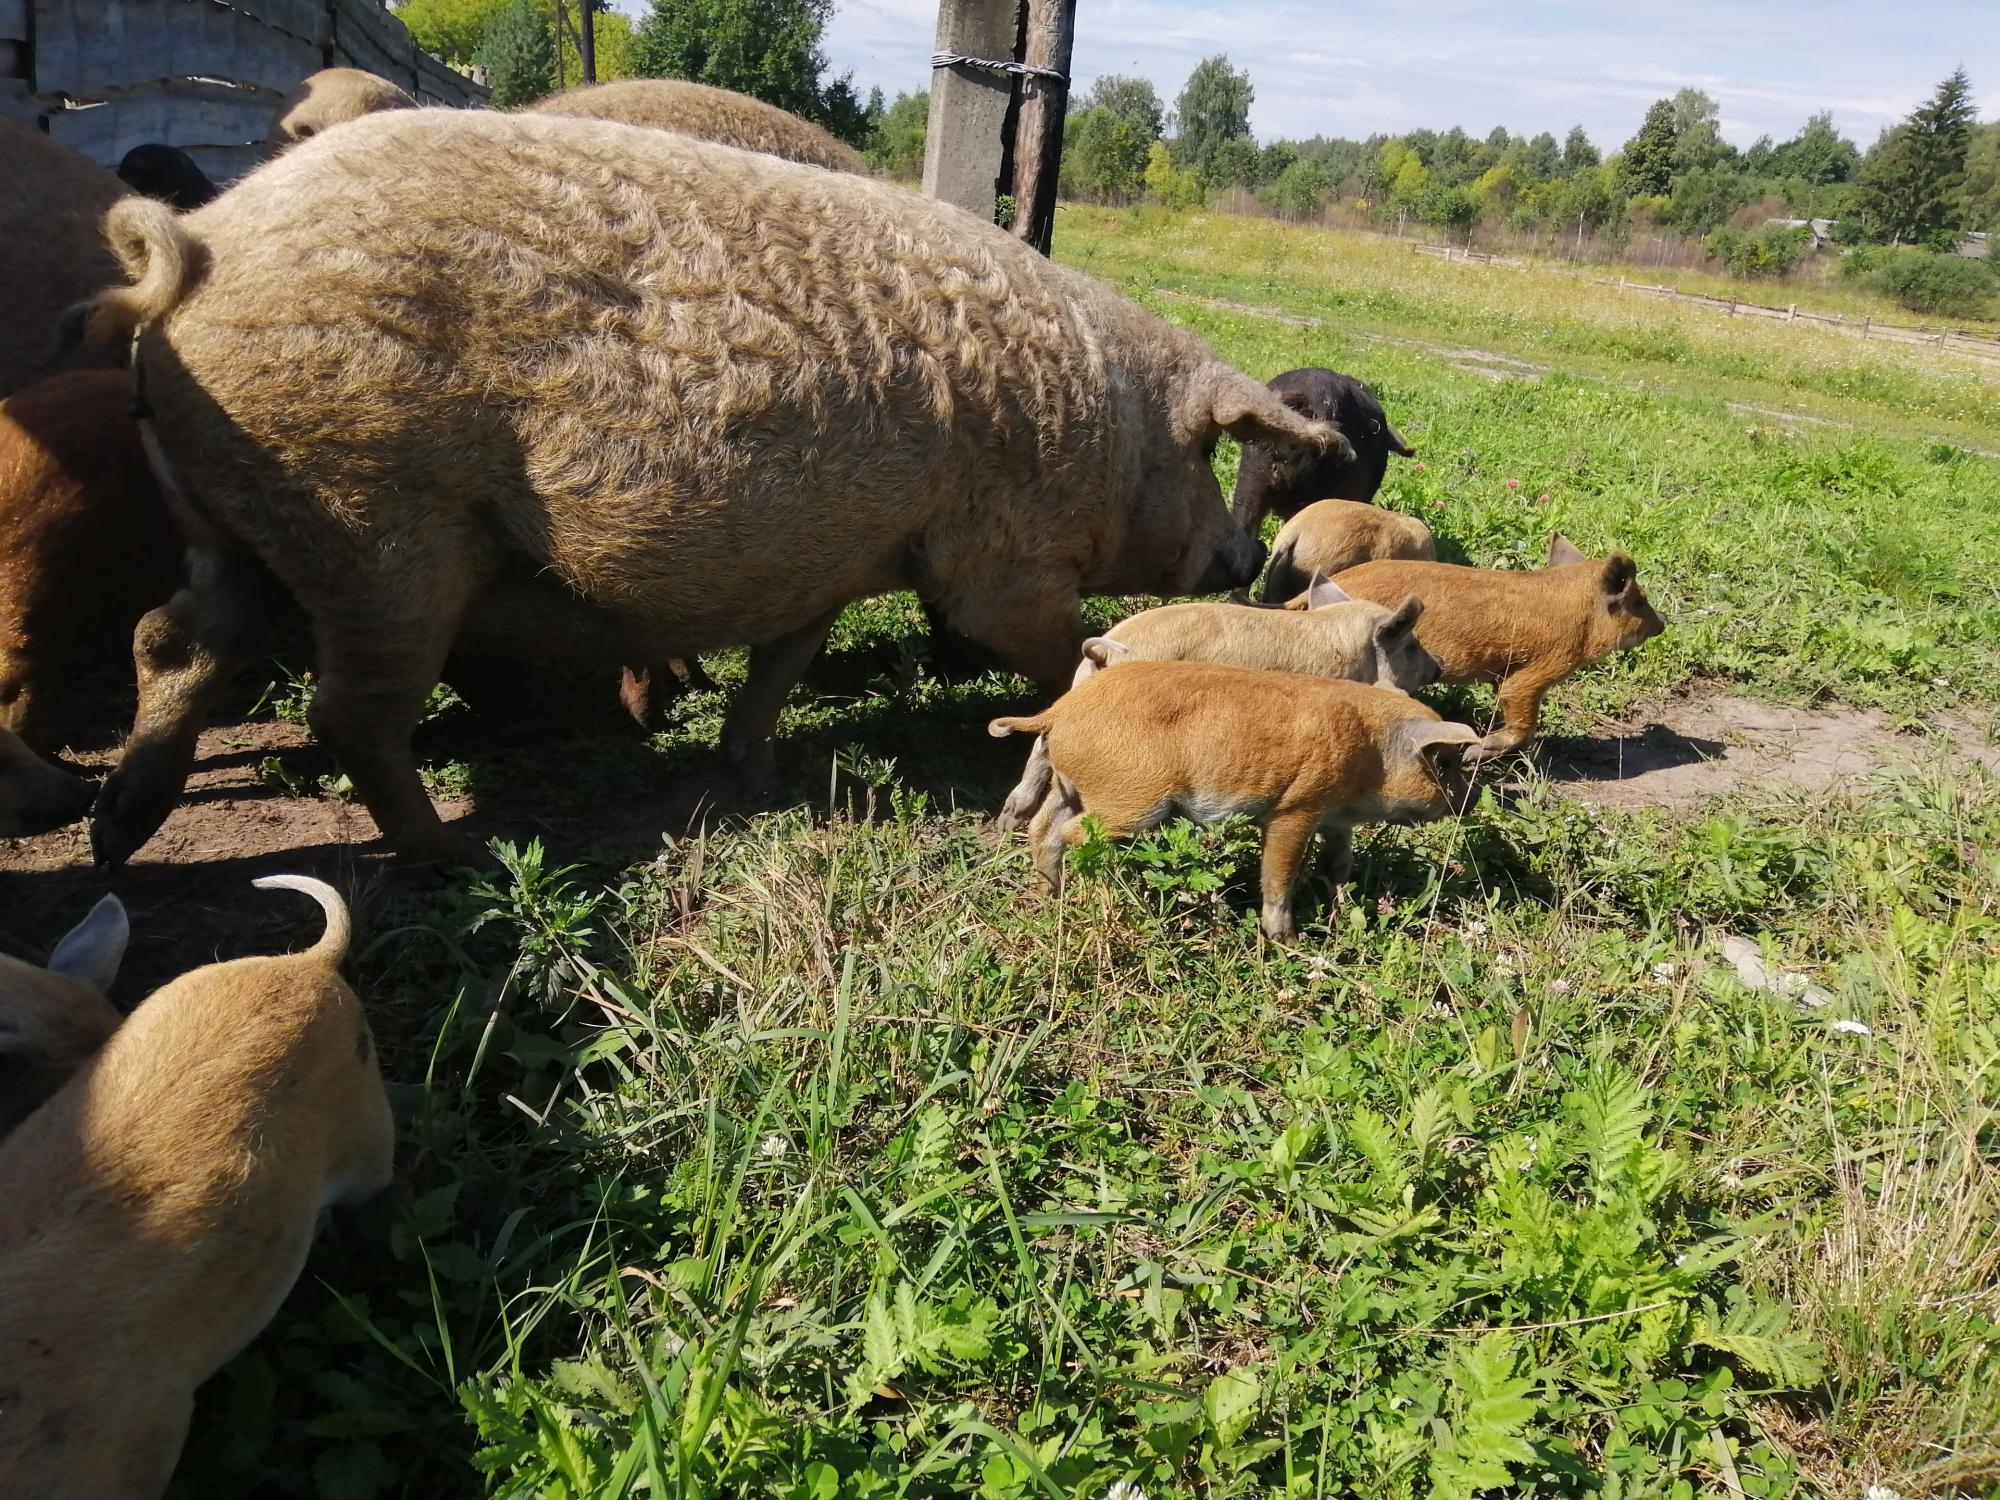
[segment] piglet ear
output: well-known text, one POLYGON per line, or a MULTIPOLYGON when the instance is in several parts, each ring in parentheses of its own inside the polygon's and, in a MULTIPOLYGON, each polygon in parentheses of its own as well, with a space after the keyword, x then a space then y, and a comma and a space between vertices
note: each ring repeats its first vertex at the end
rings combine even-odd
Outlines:
POLYGON ((1551 534, 1548 550, 1547 566, 1552 567, 1587 561, 1586 555, 1564 536, 1560 532, 1551 534))
POLYGON ((1413 628, 1423 613, 1424 605, 1420 596, 1408 594, 1393 613, 1383 620, 1377 628, 1377 636, 1392 636, 1408 632, 1413 628))
POLYGON ((1315 570, 1305 594, 1307 600, 1306 609, 1313 610, 1326 608, 1336 604, 1350 602, 1351 597, 1330 578, 1315 570))
POLYGON ((107 895, 58 943, 47 964, 50 971, 70 977, 104 995, 115 978, 129 939, 129 923, 125 910, 116 895, 107 895))
POLYGON ((1463 748, 1479 741, 1479 736, 1473 729, 1461 723, 1423 718, 1410 718, 1397 721, 1392 732, 1392 739, 1396 749, 1403 757, 1433 759, 1449 750, 1462 753, 1463 748))
POLYGON ((1607 597, 1619 597, 1636 583, 1636 563, 1630 556, 1621 552, 1614 552, 1605 560, 1602 584, 1603 591, 1607 597))

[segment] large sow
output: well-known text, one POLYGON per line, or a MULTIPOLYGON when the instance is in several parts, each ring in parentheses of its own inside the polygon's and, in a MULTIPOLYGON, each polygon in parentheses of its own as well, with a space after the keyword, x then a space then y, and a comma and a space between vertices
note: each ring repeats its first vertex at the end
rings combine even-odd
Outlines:
POLYGON ((190 584, 135 632, 141 703, 125 757, 99 800, 98 857, 116 863, 146 840, 175 804, 213 690, 260 643, 271 574, 312 618, 321 674, 311 719, 396 847, 421 858, 457 852, 417 778, 409 738, 453 639, 487 651, 567 648, 599 663, 679 656, 746 643, 758 649, 723 732, 732 759, 760 769, 782 700, 847 602, 897 588, 942 601, 949 619, 1057 695, 1077 659, 1081 594, 1218 591, 1252 579, 1263 550, 1228 514, 1208 461, 1217 437, 1345 448, 1336 428, 1304 418, 1186 334, 970 216, 891 186, 616 122, 449 111, 398 111, 365 117, 294 148, 192 216, 134 199, 112 211, 109 234, 137 282, 86 308, 86 328, 102 340, 145 322, 137 376, 190 539, 190 584))

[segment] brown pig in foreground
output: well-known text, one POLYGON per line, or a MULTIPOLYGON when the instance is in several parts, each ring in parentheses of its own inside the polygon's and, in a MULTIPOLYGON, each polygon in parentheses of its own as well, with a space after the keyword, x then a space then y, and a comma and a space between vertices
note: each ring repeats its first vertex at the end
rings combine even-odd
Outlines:
POLYGON ((1459 756, 1478 736, 1402 693, 1359 683, 1208 664, 1140 661, 1096 674, 1039 715, 995 719, 988 728, 996 737, 1020 731, 1045 736, 1054 774, 1052 792, 1031 823, 1029 838, 1040 874, 1060 892, 1066 847, 1084 841, 1084 815, 1097 817, 1107 837, 1120 837, 1158 825, 1177 813, 1202 824, 1244 814, 1263 827, 1261 926, 1274 941, 1289 941, 1294 935, 1293 888, 1313 833, 1327 830, 1335 883, 1345 883, 1351 869, 1351 829, 1369 821, 1428 821, 1449 813, 1466 790, 1459 756))
POLYGON ((320 659, 311 721, 396 849, 422 859, 460 856, 417 777, 409 739, 454 638, 487 655, 567 644, 583 660, 618 665, 750 645, 749 674, 723 725, 725 753, 756 780, 768 775, 779 708, 846 603, 899 588, 941 601, 956 624, 1055 695, 1068 683, 1080 643, 1083 594, 1219 592, 1254 578, 1264 551, 1225 509, 1209 458, 1219 437, 1344 450, 1338 431, 1300 415, 1186 333, 975 217, 894 186, 616 122, 478 111, 404 110, 366 116, 293 148, 193 215, 132 199, 112 210, 108 233, 138 284, 97 297, 76 318, 89 338, 113 341, 144 324, 136 360, 163 465, 208 535, 191 540, 189 586, 136 630, 141 705, 124 757, 100 799, 93 837, 101 861, 120 862, 160 826, 185 783, 203 710, 269 629, 256 580, 273 575, 311 617, 320 659))
POLYGON ((105 896, 56 946, 45 968, 0 954, 0 1141, 60 1088, 105 1041, 119 1025, 120 1014, 106 997, 126 947, 130 927, 122 903, 114 896, 105 896))
MULTIPOLYGON (((1184 603, 1142 611, 1086 642, 1071 687, 1079 685, 1105 667, 1135 660, 1203 662, 1372 683, 1408 692, 1437 681, 1439 666, 1416 641, 1415 628, 1423 602, 1413 595, 1392 611, 1367 601, 1353 601, 1328 579, 1314 578, 1301 612, 1243 608, 1232 604, 1184 603)), ((1047 795, 1052 775, 1044 741, 1037 739, 1020 782, 1006 800, 997 824, 1009 832, 1025 825, 1047 795)))
POLYGON ((1356 501, 1332 499, 1311 504, 1292 517, 1275 537, 1260 597, 1265 601, 1283 603, 1302 593, 1316 573, 1331 577, 1366 562, 1384 559, 1433 560, 1436 556, 1435 538, 1429 527, 1416 518, 1356 501))
POLYGON ((276 876, 254 882, 311 894, 327 912, 327 933, 308 953, 243 959, 194 970, 146 998, 68 1084, 0 1144, 0 1392, 0 1491, 10 1496, 151 1497, 164 1492, 184 1442, 196 1387, 263 1329, 300 1273, 322 1208, 369 1197, 390 1180, 393 1127, 365 1014, 337 970, 350 933, 344 904, 327 885, 299 876, 276 876))
POLYGON ((1536 571, 1490 570, 1431 562, 1380 561, 1346 571, 1335 581, 1352 596, 1384 602, 1421 592, 1427 606, 1417 635, 1439 663, 1446 683, 1496 682, 1503 726, 1489 733, 1466 758, 1473 763, 1525 746, 1536 737, 1540 705, 1549 689, 1582 667, 1622 650, 1629 650, 1664 632, 1665 624, 1638 584, 1634 560, 1618 551, 1601 561, 1590 560, 1562 535, 1553 534, 1545 567, 1536 571))
POLYGON ((0 727, 0 839, 32 836, 75 822, 89 813, 96 793, 92 785, 41 759, 12 731, 0 727))
POLYGON ((76 643, 84 633, 104 637, 112 660, 124 663, 136 620, 173 596, 180 570, 182 539, 160 495, 131 414, 131 376, 121 371, 75 371, 45 379, 0 401, 0 726, 11 728, 32 745, 43 745, 52 704, 76 675, 76 643))

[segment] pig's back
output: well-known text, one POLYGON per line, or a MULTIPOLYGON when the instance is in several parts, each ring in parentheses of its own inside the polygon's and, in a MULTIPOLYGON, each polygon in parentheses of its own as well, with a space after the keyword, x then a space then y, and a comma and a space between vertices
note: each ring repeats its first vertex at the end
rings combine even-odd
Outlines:
POLYGON ((366 116, 289 152, 186 221, 213 264, 165 325, 171 356, 242 434, 359 531, 394 526, 409 505, 496 506, 515 540, 592 594, 678 581, 671 556, 700 527, 685 573, 699 579, 727 556, 737 571, 775 538, 839 571, 863 539, 906 530, 914 515, 979 483, 1058 471, 1084 483, 1105 463, 1108 410, 1104 361, 1073 277, 971 216, 882 184, 615 122, 422 109, 366 116))

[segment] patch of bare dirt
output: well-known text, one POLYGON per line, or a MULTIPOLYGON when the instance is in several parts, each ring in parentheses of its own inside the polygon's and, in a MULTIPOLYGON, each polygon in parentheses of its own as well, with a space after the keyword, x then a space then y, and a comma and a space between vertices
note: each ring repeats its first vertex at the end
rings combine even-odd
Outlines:
POLYGON ((1591 737, 1551 737, 1542 748, 1543 773, 1573 795, 1603 806, 1683 809, 1720 794, 1766 788, 1808 793, 1837 791, 1872 773, 1917 765, 1939 757, 1979 764, 2000 775, 2000 742, 1968 717, 1948 716, 1932 723, 1929 734, 1901 734, 1876 710, 1796 708, 1764 704, 1714 687, 1662 702, 1591 737))

